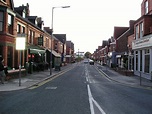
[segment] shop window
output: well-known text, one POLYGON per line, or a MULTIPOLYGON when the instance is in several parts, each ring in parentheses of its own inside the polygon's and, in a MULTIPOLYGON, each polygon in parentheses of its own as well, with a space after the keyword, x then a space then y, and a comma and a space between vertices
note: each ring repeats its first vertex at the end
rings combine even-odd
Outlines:
POLYGON ((3 27, 4 19, 4 14, 1 10, 0 13, 0 31, 3 31, 3 27))
POLYGON ((144 71, 145 73, 149 73, 150 65, 150 56, 149 49, 145 49, 145 62, 144 71))
POLYGON ((12 66, 13 61, 12 63, 13 59, 13 54, 12 56, 13 51, 13 47, 8 46, 7 59, 7 66, 10 68, 12 68, 13 64, 12 66))
POLYGON ((142 50, 140 50, 140 71, 142 71, 142 50))
POLYGON ((3 46, 0 45, 0 55, 3 55, 3 46))
POLYGON ((138 51, 136 51, 136 56, 135 57, 136 61, 136 65, 135 68, 136 66, 136 71, 138 71, 138 51))

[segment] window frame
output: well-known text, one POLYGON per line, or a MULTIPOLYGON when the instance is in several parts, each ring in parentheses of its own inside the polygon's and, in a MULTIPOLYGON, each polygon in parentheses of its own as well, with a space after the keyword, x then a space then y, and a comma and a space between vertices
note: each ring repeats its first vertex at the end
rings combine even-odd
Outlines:
POLYGON ((2 12, 2 16, 1 19, 3 20, 0 20, 0 32, 4 31, 4 12, 2 11, 0 11, 1 14, 2 12))
POLYGON ((148 6, 149 6, 148 1, 149 0, 146 0, 145 3, 145 14, 147 14, 149 9, 148 6))

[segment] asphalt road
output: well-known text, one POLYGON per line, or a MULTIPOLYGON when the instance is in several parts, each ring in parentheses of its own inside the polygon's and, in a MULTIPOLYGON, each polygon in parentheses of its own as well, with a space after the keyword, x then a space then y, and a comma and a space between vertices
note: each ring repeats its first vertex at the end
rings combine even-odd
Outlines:
POLYGON ((131 87, 119 84, 119 83, 110 80, 97 71, 95 65, 91 65, 83 63, 79 64, 70 71, 66 72, 61 75, 54 78, 41 83, 37 86, 23 90, 14 91, 10 92, 0 92, 0 114, 106 114, 152 114, 152 91, 144 89, 131 87))

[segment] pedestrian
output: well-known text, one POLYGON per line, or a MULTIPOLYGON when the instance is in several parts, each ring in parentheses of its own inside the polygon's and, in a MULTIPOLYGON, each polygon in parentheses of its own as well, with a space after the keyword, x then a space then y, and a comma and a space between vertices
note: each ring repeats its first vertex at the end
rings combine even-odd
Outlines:
POLYGON ((0 56, 0 76, 2 84, 4 84, 5 77, 6 75, 5 76, 5 72, 4 63, 3 65, 4 60, 3 57, 0 56))

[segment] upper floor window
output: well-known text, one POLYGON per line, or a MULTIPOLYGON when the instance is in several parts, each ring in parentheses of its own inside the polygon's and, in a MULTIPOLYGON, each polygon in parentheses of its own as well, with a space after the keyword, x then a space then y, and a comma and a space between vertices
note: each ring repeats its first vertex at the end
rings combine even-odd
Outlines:
POLYGON ((8 25, 12 25, 12 17, 9 13, 8 16, 8 25))
POLYGON ((8 15, 8 32, 12 34, 13 32, 13 16, 9 14, 8 15))
POLYGON ((41 34, 39 38, 38 36, 38 45, 43 46, 43 36, 41 34))
POLYGON ((29 43, 33 44, 34 36, 35 36, 35 32, 31 30, 29 32, 30 39, 29 37, 29 43))
POLYGON ((148 12, 148 0, 145 2, 145 14, 149 13, 148 12))
POLYGON ((0 31, 3 31, 3 27, 4 19, 4 13, 0 11, 0 31))
POLYGON ((140 38, 144 37, 143 36, 143 23, 144 22, 140 23, 140 38))
POLYGON ((139 26, 137 24, 135 32, 136 36, 136 39, 140 38, 139 37, 139 26))
POLYGON ((26 27, 22 26, 22 33, 25 33, 25 28, 26 27))
POLYGON ((21 33, 21 25, 19 23, 17 26, 17 33, 21 33))

